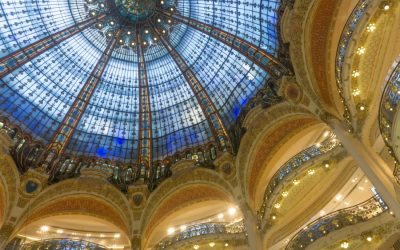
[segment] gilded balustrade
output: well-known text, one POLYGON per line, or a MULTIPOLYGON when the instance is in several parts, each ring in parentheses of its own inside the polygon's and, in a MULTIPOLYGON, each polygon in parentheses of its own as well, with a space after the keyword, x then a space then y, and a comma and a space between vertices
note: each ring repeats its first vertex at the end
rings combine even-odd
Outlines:
POLYGON ((314 145, 304 150, 297 154, 286 162, 274 175, 269 182, 265 190, 263 202, 257 214, 259 229, 265 220, 269 220, 268 216, 267 209, 271 207, 271 200, 279 186, 286 182, 289 177, 294 173, 298 171, 309 162, 316 160, 319 157, 332 151, 340 146, 340 142, 332 135, 330 135, 323 142, 318 145, 314 145))
POLYGON ((228 235, 243 235, 243 238, 246 230, 243 221, 241 221, 234 223, 204 223, 195 225, 189 227, 183 231, 165 238, 160 242, 159 242, 155 248, 155 250, 167 249, 174 246, 174 244, 198 237, 209 235, 219 235, 223 234, 228 235))
POLYGON ((393 131, 392 131, 398 109, 398 104, 400 100, 400 61, 395 68, 393 72, 389 78, 386 85, 381 99, 379 115, 379 120, 380 130, 386 145, 390 148, 390 152, 395 159, 395 163, 396 165, 395 169, 394 174, 398 182, 400 183, 400 172, 398 164, 399 156, 393 150, 394 147, 393 142, 393 131))
POLYGON ((360 204, 333 212, 317 219, 309 224, 301 230, 291 239, 286 248, 286 250, 304 249, 305 248, 317 240, 331 233, 340 229, 370 220, 382 214, 389 209, 379 195, 375 195, 366 201, 360 204))
POLYGON ((359 1, 349 17, 345 26, 342 32, 337 51, 336 58, 336 79, 337 85, 342 101, 344 105, 344 113, 343 115, 346 121, 349 125, 352 124, 352 114, 349 107, 350 106, 349 102, 350 98, 349 91, 345 89, 344 82, 346 77, 344 77, 346 56, 350 53, 349 48, 350 43, 355 32, 360 22, 363 18, 367 12, 368 7, 372 4, 372 0, 359 0, 359 1))
POLYGON ((49 239, 45 240, 37 241, 21 245, 19 249, 24 250, 31 250, 58 249, 62 250, 73 249, 98 250, 107 250, 108 248, 104 246, 95 243, 82 240, 64 239, 49 239))

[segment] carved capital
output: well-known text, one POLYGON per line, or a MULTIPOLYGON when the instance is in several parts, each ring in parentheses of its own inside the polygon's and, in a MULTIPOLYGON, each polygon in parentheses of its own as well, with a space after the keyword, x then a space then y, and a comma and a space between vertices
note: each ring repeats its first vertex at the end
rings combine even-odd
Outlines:
POLYGON ((21 178, 21 183, 19 188, 19 192, 23 197, 27 198, 31 198, 37 195, 44 189, 48 186, 48 175, 30 168, 21 178))
POLYGON ((150 194, 148 187, 146 184, 144 184, 140 185, 130 186, 128 190, 128 194, 129 200, 133 208, 136 209, 141 210, 144 206, 150 194))
POLYGON ((236 175, 236 173, 235 160, 233 155, 227 152, 225 152, 217 158, 214 162, 214 164, 216 167, 217 172, 221 174, 226 180, 230 180, 231 181, 236 175))

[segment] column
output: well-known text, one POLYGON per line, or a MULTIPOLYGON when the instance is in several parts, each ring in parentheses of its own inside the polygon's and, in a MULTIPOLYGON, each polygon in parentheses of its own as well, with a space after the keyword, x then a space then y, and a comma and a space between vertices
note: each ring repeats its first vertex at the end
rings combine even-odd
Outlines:
POLYGON ((260 233, 258 229, 257 228, 257 221, 255 216, 252 212, 250 208, 247 206, 244 207, 242 207, 243 217, 248 237, 248 241, 249 249, 254 250, 261 250, 263 249, 262 238, 260 233))
POLYGON ((390 168, 382 158, 370 147, 363 143, 352 134, 348 132, 344 123, 336 119, 333 118, 328 120, 328 123, 348 153, 349 153, 372 183, 378 192, 382 197, 391 210, 395 213, 396 217, 400 217, 400 205, 399 201, 400 187, 396 182, 390 168))

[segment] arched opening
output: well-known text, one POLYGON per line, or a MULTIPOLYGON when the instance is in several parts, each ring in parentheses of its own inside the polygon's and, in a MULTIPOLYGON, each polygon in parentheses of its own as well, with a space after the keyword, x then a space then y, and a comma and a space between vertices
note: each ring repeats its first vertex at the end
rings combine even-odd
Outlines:
MULTIPOLYGON (((83 241, 94 243, 109 248, 122 249, 130 246, 130 240, 124 230, 102 218, 78 213, 69 213, 62 215, 51 215, 28 223, 17 232, 15 238, 21 239, 20 244, 34 244, 35 242, 52 241, 56 242, 62 239, 66 240, 83 241)), ((13 241, 9 244, 12 245, 13 241)))
MULTIPOLYGON (((218 218, 218 214, 222 214, 232 208, 239 212, 239 204, 235 204, 234 198, 229 191, 229 185, 215 173, 209 170, 203 169, 199 169, 195 171, 183 171, 177 177, 180 181, 179 185, 173 177, 161 185, 158 190, 164 194, 160 197, 157 191, 150 196, 146 211, 142 218, 142 247, 152 247, 160 241, 164 237, 168 236, 168 231, 173 232, 181 230, 181 226, 186 226, 187 228, 191 225, 203 224, 210 220, 217 222, 224 222, 222 218, 218 218)), ((224 219, 235 219, 228 216, 224 219)))
MULTIPOLYGON (((229 225, 242 221, 243 216, 237 205, 230 202, 219 200, 211 200, 200 201, 193 204, 189 204, 183 207, 174 209, 174 211, 163 219, 158 221, 157 225, 151 233, 148 239, 148 247, 152 248, 165 242, 174 242, 178 248, 185 241, 189 242, 194 241, 198 244, 201 243, 207 244, 213 242, 214 240, 207 241, 207 236, 212 235, 217 235, 218 230, 223 227, 229 227, 229 225), (181 240, 183 242, 172 241, 171 239, 180 237, 181 234, 183 236, 181 240), (204 235, 205 239, 196 236, 204 235)), ((229 239, 224 240, 229 244, 229 239)))

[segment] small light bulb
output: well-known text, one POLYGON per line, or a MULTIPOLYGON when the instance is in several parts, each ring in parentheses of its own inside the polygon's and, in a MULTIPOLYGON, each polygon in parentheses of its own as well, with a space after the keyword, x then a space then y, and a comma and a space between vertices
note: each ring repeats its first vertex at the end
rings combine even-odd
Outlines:
POLYGON ((232 207, 228 209, 228 214, 232 216, 236 214, 237 210, 236 212, 236 208, 232 207))
POLYGON ((361 91, 357 88, 353 90, 352 93, 353 96, 359 96, 361 92, 361 91))
POLYGON ((172 235, 175 231, 175 228, 171 227, 167 229, 167 233, 168 235, 172 235))
POLYGON ((367 27, 367 32, 371 32, 369 33, 373 32, 375 32, 373 31, 377 28, 376 27, 374 23, 370 23, 367 27))
POLYGON ((346 241, 341 243, 341 248, 346 249, 349 247, 349 243, 346 241))
POLYGON ((387 2, 386 4, 384 4, 383 8, 386 12, 387 11, 390 9, 390 6, 387 2))
POLYGON ((360 72, 358 70, 354 70, 353 72, 352 70, 352 77, 356 78, 360 76, 360 72))
POLYGON ((364 47, 360 47, 358 48, 356 53, 359 55, 361 55, 365 53, 365 48, 364 47))

